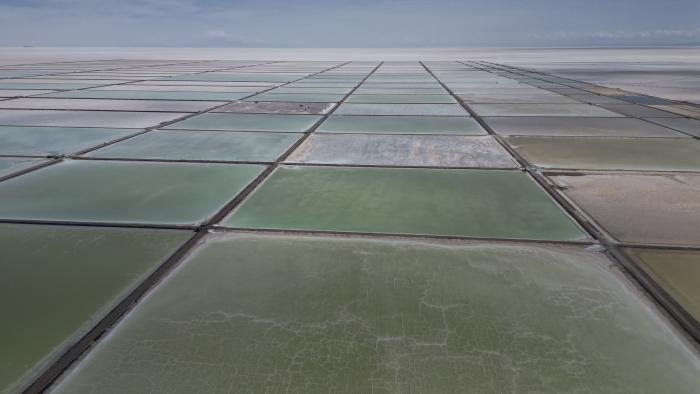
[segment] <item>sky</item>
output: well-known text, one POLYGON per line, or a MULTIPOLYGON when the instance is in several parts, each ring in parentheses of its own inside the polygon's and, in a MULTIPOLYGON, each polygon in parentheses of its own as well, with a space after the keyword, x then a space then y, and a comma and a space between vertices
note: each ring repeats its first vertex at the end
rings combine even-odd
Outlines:
POLYGON ((700 44, 700 0, 460 0, 357 0, 353 1, 317 0, 64 0, 0 0, 0 46, 165 47, 265 47, 282 48, 305 47, 503 47, 649 45, 677 45, 700 44))

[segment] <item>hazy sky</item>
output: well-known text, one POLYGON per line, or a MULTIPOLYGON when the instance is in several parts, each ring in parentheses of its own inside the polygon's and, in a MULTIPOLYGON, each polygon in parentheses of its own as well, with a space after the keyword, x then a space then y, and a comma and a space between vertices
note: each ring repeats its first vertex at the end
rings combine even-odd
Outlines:
POLYGON ((309 0, 268 1, 180 0, 0 0, 0 46, 87 46, 252 47, 422 47, 635 45, 700 43, 700 0, 465 0, 400 1, 396 0, 315 1, 309 0))

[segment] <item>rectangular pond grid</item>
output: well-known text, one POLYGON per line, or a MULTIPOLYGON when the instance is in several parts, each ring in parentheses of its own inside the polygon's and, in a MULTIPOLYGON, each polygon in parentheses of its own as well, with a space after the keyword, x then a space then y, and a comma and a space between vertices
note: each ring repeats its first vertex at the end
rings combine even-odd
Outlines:
POLYGON ((372 389, 376 391, 509 391, 525 387, 530 391, 608 390, 693 392, 700 384, 700 359, 698 355, 700 296, 693 286, 700 264, 700 182, 698 106, 576 81, 531 70, 482 61, 417 62, 156 61, 114 60, 0 66, 0 245, 10 258, 3 261, 2 312, 13 324, 1 327, 0 391, 77 392, 99 385, 102 392, 144 391, 147 381, 161 391, 213 389, 325 391, 372 389), (26 307, 57 322, 52 330, 26 314, 26 307), (23 299, 16 284, 34 288, 29 299, 23 299), (135 371, 123 351, 141 362, 135 371), (336 359, 320 367, 316 360, 332 355, 336 359), (154 356, 167 353, 172 369, 154 356), (521 363, 522 374, 513 375, 512 362, 521 363), (183 373, 183 365, 209 365, 183 373), (158 346, 132 345, 163 340, 158 346), (581 363, 571 370, 559 365, 581 363))

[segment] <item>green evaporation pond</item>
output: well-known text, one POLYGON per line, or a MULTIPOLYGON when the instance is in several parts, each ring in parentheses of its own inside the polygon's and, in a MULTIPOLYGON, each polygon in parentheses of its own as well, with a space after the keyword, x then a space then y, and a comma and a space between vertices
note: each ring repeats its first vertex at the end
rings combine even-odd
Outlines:
POLYGON ((270 91, 269 93, 302 94, 335 94, 344 95, 351 91, 351 87, 299 87, 296 85, 294 85, 298 87, 291 87, 291 85, 287 85, 287 86, 275 89, 270 91))
POLYGON ((264 166, 243 164, 221 164, 88 161, 80 160, 60 163, 0 183, 0 218, 94 222, 174 224, 198 224, 214 214, 238 193, 263 170, 264 166))
POLYGON ((646 299, 617 272, 603 254, 576 247, 486 243, 448 244, 339 238, 214 234, 63 378, 54 393, 93 393, 98 386, 101 393, 146 392, 190 393, 195 392, 296 392, 450 393, 569 392, 696 393, 700 383, 700 366, 697 356, 646 299))
POLYGON ((209 92, 203 91, 199 92, 191 91, 149 91, 127 90, 80 90, 78 91, 73 91, 52 93, 41 95, 41 97, 83 98, 102 99, 142 99, 165 100, 204 100, 215 101, 219 100, 228 101, 234 101, 249 96, 254 93, 246 92, 209 92))
POLYGON ((345 231, 356 232, 418 234, 556 240, 579 240, 587 237, 527 175, 519 171, 360 168, 316 167, 300 167, 291 166, 278 168, 242 205, 222 222, 226 226, 252 228, 345 231))
POLYGON ((299 87, 306 88, 345 88, 349 91, 358 84, 354 82, 327 82, 323 80, 317 80, 315 81, 307 79, 304 79, 299 81, 291 83, 282 87, 284 89, 299 87))
POLYGON ((346 102, 351 103, 455 103, 456 101, 449 94, 360 94, 357 92, 347 98, 346 102))
POLYGON ((233 161, 274 161, 286 151, 295 142, 301 137, 300 133, 240 132, 204 131, 176 130, 161 130, 150 132, 95 151, 89 156, 98 157, 142 159, 233 161))
POLYGON ((469 116, 469 113, 458 104, 439 104, 389 103, 371 104, 361 103, 343 103, 335 113, 339 115, 411 115, 428 116, 432 115, 439 116, 469 116))
POLYGON ((447 94, 447 91, 440 87, 432 88, 428 87, 424 88, 406 88, 402 86, 394 88, 389 88, 381 87, 377 88, 371 87, 365 87, 370 85, 362 84, 353 94, 361 95, 365 95, 369 94, 376 95, 414 95, 437 94, 447 94))
POLYGON ((79 89, 91 87, 98 85, 93 83, 89 84, 75 83, 43 83, 39 82, 35 83, 21 83, 17 82, 13 83, 5 82, 0 82, 0 89, 39 89, 43 90, 62 89, 79 89))
POLYGON ((138 131, 137 129, 81 128, 53 127, 22 127, 0 126, 0 154, 13 155, 56 155, 73 153, 123 137, 138 131))
POLYGON ((248 101, 270 101, 293 102, 339 102, 346 96, 343 94, 327 94, 305 93, 274 93, 262 93, 246 99, 248 101))
POLYGON ((297 84, 302 82, 307 83, 346 83, 356 85, 361 82, 362 78, 354 78, 332 77, 323 78, 319 77, 310 77, 304 79, 300 81, 296 81, 297 84))
POLYGON ((28 77, 41 75, 54 74, 58 71, 46 70, 30 70, 12 71, 8 71, 0 70, 0 78, 15 78, 28 77))
POLYGON ((200 74, 185 74, 162 78, 159 80, 190 81, 230 82, 250 82, 254 81, 265 82, 289 82, 303 77, 309 74, 284 74, 262 73, 232 74, 221 74, 204 73, 200 74))
POLYGON ((269 131, 292 132, 304 132, 311 128, 323 116, 317 115, 294 115, 272 114, 217 113, 216 113, 206 113, 189 118, 179 122, 174 123, 165 127, 165 129, 219 130, 242 131, 269 131))
POLYGON ((0 224, 0 246, 2 250, 0 284, 0 310, 4 320, 0 327, 0 392, 16 392, 32 378, 39 370, 58 356, 61 350, 90 330, 126 293, 152 271, 193 234, 186 231, 79 227, 0 224))
MULTIPOLYGON (((398 89, 415 89, 417 90, 432 89, 439 90, 433 93, 445 93, 445 91, 439 83, 435 82, 418 82, 414 83, 402 82, 398 83, 394 82, 377 82, 367 81, 362 83, 356 92, 366 89, 377 89, 394 91, 398 89)), ((375 92, 381 94, 392 92, 375 92)), ((402 92, 393 92, 397 94, 402 92)))
POLYGON ((20 171, 29 167, 37 164, 42 161, 39 159, 17 158, 11 157, 0 157, 0 176, 6 176, 15 172, 20 171))

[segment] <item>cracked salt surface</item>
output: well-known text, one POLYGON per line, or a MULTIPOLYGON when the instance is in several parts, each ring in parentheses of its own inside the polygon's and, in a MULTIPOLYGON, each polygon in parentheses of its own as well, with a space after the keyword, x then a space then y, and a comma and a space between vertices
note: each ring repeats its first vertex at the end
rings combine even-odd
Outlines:
POLYGON ((386 393, 411 392, 577 392, 694 393, 700 385, 700 363, 695 353, 614 268, 603 254, 580 247, 516 244, 470 243, 462 244, 372 240, 334 237, 235 235, 213 234, 72 370, 52 391, 59 393, 118 392, 214 392, 363 392, 386 393))

